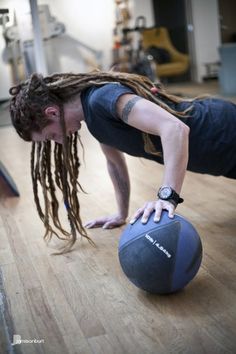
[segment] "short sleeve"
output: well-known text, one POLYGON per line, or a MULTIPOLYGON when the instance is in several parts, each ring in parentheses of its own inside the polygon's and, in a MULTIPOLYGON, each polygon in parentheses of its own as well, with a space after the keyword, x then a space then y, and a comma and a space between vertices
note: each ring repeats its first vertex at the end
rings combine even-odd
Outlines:
POLYGON ((118 98, 124 94, 135 94, 130 88, 120 84, 121 83, 112 83, 99 87, 97 87, 90 96, 88 104, 89 104, 90 113, 96 114, 96 116, 104 117, 105 116, 108 118, 113 118, 118 119, 116 109, 116 105, 118 98))

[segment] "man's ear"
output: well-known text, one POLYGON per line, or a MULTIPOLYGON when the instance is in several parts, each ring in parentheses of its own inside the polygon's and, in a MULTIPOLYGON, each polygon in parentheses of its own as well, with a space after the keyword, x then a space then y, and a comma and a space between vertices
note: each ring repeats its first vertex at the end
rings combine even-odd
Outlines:
POLYGON ((59 107, 55 106, 48 106, 45 110, 45 114, 48 118, 52 119, 59 118, 60 114, 59 113, 59 107))

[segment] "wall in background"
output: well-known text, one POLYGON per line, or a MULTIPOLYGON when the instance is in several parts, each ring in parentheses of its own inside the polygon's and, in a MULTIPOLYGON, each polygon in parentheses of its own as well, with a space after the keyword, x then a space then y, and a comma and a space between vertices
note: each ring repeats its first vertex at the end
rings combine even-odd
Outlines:
MULTIPOLYGON (((87 64, 84 58, 85 53, 82 48, 78 49, 76 45, 76 40, 84 43, 97 50, 103 50, 103 58, 102 62, 104 71, 108 69, 112 60, 112 44, 113 40, 112 35, 115 17, 115 7, 114 0, 105 0, 101 1, 95 0, 38 0, 38 4, 48 4, 52 15, 65 24, 67 39, 62 44, 57 38, 46 44, 46 54, 50 60, 50 71, 83 71, 87 71, 87 64), (60 48, 59 53, 56 51, 60 48)), ((188 24, 192 25, 193 31, 189 33, 189 40, 191 53, 193 72, 192 78, 197 82, 201 82, 206 72, 205 64, 209 62, 215 62, 219 60, 218 48, 221 42, 220 35, 217 0, 186 0, 187 3, 191 3, 191 13, 192 23, 190 23, 188 17, 188 24)), ((134 26, 135 18, 140 15, 145 16, 149 27, 154 26, 154 13, 152 0, 130 0, 130 8, 132 19, 129 26, 134 26)), ((0 60, 0 99, 4 99, 8 97, 8 89, 11 84, 11 72, 8 64, 3 62, 2 57, 0 60)), ((10 6, 13 7, 16 2, 13 0, 1 0, 0 4, 1 8, 10 6)), ((5 44, 0 32, 0 51, 3 51, 5 44)), ((20 3, 27 2, 29 0, 21 0, 20 3)))
POLYGON ((220 25, 221 29, 221 37, 222 43, 236 42, 236 23, 235 19, 236 11, 236 1, 234 0, 219 0, 218 4, 219 4, 220 25))
MULTIPOLYGON (((87 55, 83 51, 82 46, 76 47, 75 39, 87 45, 96 50, 102 50, 104 54, 103 57, 103 61, 104 67, 108 67, 110 60, 110 51, 112 40, 112 29, 114 25, 115 6, 113 0, 105 0, 101 1, 93 0, 66 0, 68 1, 60 0, 38 0, 38 4, 48 4, 52 15, 57 17, 58 21, 65 23, 66 29, 66 33, 71 39, 71 49, 68 42, 69 37, 67 43, 67 53, 61 54, 61 71, 86 71, 86 67, 83 67, 81 61, 83 55, 87 55)), ((59 40, 57 45, 60 45, 59 40)))
MULTIPOLYGON (((0 100, 4 100, 8 98, 9 94, 8 92, 11 81, 11 71, 10 64, 3 62, 3 60, 1 56, 0 61, 0 100)), ((5 45, 4 41, 2 37, 2 27, 0 27, 0 52, 2 56, 3 51, 4 51, 5 45)))
MULTIPOLYGON (((68 1, 60 0, 38 0, 38 4, 49 4, 52 14, 56 16, 59 21, 63 22, 66 26, 66 31, 68 35, 88 45, 97 50, 103 50, 103 69, 105 70, 109 69, 112 61, 113 30, 115 23, 115 0, 104 0, 100 1, 96 0, 66 0, 68 1)), ((142 15, 146 17, 148 26, 153 25, 153 17, 152 0, 146 0, 145 2, 141 0, 129 0, 129 6, 131 14, 130 27, 134 26, 136 16, 142 15)), ((63 58, 63 69, 68 71, 68 67, 73 68, 73 70, 82 70, 78 67, 79 61, 79 57, 73 57, 69 58, 63 58)))
POLYGON ((129 0, 131 12, 133 18, 130 22, 131 27, 134 26, 135 22, 135 19, 139 16, 144 16, 146 19, 146 23, 147 27, 151 27, 154 26, 155 22, 154 16, 153 1, 151 0, 144 1, 142 0, 129 0))
MULTIPOLYGON (((9 94, 8 92, 11 84, 11 69, 10 64, 7 63, 4 58, 5 56, 4 50, 5 46, 5 41, 3 37, 3 28, 0 24, 0 100, 4 100, 8 98, 9 94)), ((12 1, 6 0, 1 0, 0 3, 0 8, 3 9, 7 9, 12 5, 12 1)))
MULTIPOLYGON (((76 42, 77 41, 84 43, 92 48, 103 52, 102 67, 105 71, 110 68, 112 58, 113 31, 115 20, 115 0, 104 0, 100 1, 96 0, 38 0, 38 5, 49 5, 51 15, 56 17, 57 21, 64 23, 66 27, 66 35, 61 41, 59 37, 45 42, 45 54, 47 58, 50 73, 54 71, 67 71, 82 72, 90 70, 92 59, 94 59, 90 52, 85 49, 76 42)), ((130 22, 130 26, 134 26, 136 16, 142 15, 146 17, 148 26, 153 26, 153 17, 152 0, 130 0, 129 4, 132 17, 130 22)), ((0 75, 1 79, 0 86, 0 100, 8 97, 8 89, 12 81, 9 64, 5 63, 0 58, 0 75)), ((1 0, 0 5, 1 8, 13 8, 20 3, 21 7, 25 4, 29 5, 29 0, 1 0)), ((5 46, 5 42, 1 34, 1 27, 0 30, 0 52, 2 52, 5 46)))
POLYGON ((189 33, 189 45, 192 62, 192 79, 197 82, 202 82, 202 81, 206 74, 206 64, 220 61, 219 60, 219 47, 221 43, 219 18, 218 11, 218 0, 185 0, 191 6, 187 6, 188 12, 187 10, 188 23, 191 30, 189 33))

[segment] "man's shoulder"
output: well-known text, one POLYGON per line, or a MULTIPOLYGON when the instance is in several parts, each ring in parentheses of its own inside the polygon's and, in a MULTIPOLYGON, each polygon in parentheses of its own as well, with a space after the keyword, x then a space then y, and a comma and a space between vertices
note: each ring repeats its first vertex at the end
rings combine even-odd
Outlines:
POLYGON ((125 86, 118 82, 110 82, 112 83, 107 83, 100 86, 93 87, 91 98, 95 99, 100 98, 108 99, 112 99, 117 96, 124 93, 131 93, 133 92, 129 87, 125 86))
POLYGON ((98 111, 104 113, 102 114, 108 113, 114 115, 116 115, 116 103, 119 97, 124 94, 133 93, 133 91, 128 87, 121 84, 117 82, 113 82, 111 83, 107 83, 101 86, 99 86, 93 87, 89 93, 87 103, 91 109, 95 112, 98 111))

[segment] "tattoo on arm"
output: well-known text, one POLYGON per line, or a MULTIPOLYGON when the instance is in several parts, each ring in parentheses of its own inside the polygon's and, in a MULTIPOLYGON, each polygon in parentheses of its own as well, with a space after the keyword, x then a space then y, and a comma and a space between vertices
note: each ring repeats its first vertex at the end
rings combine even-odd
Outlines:
POLYGON ((121 175, 119 170, 115 164, 113 162, 109 161, 108 168, 110 175, 111 178, 114 184, 118 199, 119 199, 118 204, 122 205, 122 206, 124 210, 128 210, 129 202, 130 191, 129 180, 128 180, 121 175))
POLYGON ((121 117, 121 121, 122 119, 126 124, 128 121, 128 117, 133 107, 138 100, 142 99, 142 97, 136 96, 135 96, 126 103, 122 111, 121 117))

